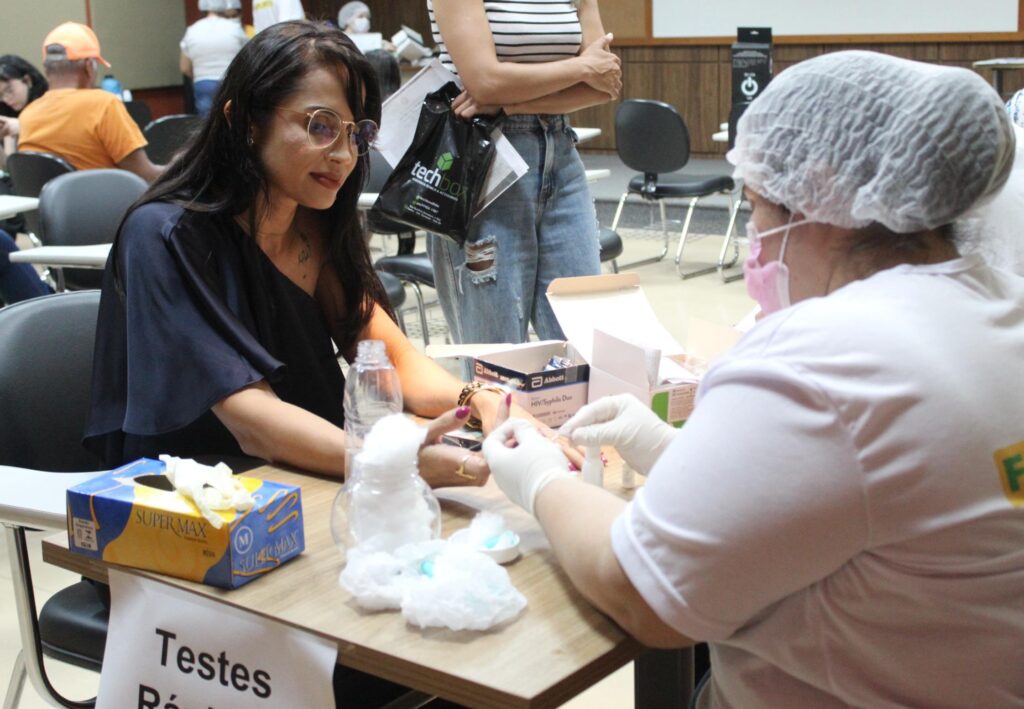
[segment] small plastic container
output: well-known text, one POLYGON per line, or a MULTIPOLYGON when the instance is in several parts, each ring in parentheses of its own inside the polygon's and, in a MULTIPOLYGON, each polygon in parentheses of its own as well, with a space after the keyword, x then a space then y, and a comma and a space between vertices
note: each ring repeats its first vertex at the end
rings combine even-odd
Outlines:
MULTIPOLYGON (((487 538, 482 545, 475 545, 474 549, 488 556, 500 564, 506 564, 515 560, 520 554, 520 538, 516 533, 506 529, 503 533, 487 538)), ((449 541, 456 544, 470 545, 471 533, 469 529, 465 528, 455 532, 449 537, 449 541)))

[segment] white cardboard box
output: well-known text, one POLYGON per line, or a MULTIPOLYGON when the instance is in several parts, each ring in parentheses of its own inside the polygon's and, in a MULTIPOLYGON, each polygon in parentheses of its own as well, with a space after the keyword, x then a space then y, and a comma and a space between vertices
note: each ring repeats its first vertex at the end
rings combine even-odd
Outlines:
POLYGON ((692 410, 698 382, 705 366, 704 360, 695 358, 659 322, 641 287, 637 273, 615 274, 554 280, 548 290, 548 298, 569 341, 574 343, 590 367, 588 403, 611 394, 628 393, 649 404, 660 417, 676 426, 682 425, 692 410))
POLYGON ((690 353, 659 322, 634 273, 555 279, 548 288, 548 299, 566 335, 566 342, 546 341, 521 344, 431 346, 427 352, 432 357, 473 356, 474 379, 507 384, 516 380, 515 402, 544 423, 555 428, 569 419, 582 405, 608 395, 629 392, 648 404, 665 420, 679 427, 692 411, 697 385, 708 361, 732 345, 741 334, 736 330, 694 319, 689 324, 690 353), (542 369, 552 355, 572 357, 574 367, 546 372, 542 369))

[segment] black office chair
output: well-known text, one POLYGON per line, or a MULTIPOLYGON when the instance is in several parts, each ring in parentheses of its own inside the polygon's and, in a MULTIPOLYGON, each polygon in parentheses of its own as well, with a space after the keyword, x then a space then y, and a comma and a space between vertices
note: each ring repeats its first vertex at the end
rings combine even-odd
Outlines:
MULTIPOLYGON (((74 171, 74 167, 63 158, 54 154, 29 151, 19 151, 7 157, 7 170, 11 176, 15 196, 38 198, 44 185, 53 178, 74 171)), ((33 210, 24 213, 26 227, 30 238, 37 247, 43 244, 43 235, 38 211, 33 210)))
POLYGON ((599 227, 600 261, 603 263, 610 262, 613 273, 619 273, 619 268, 617 263, 617 259, 623 252, 624 248, 622 240, 618 233, 606 227, 599 227))
MULTIPOLYGON (((367 228, 374 233, 385 235, 397 235, 398 245, 397 254, 402 255, 409 255, 414 252, 415 244, 415 230, 411 227, 388 217, 375 209, 366 210, 367 228)), ((376 150, 370 150, 370 174, 364 191, 372 193, 377 193, 381 192, 393 169, 382 154, 376 150)))
POLYGON ((429 257, 426 253, 416 253, 407 255, 386 256, 378 259, 374 265, 378 271, 391 274, 398 278, 402 283, 410 286, 417 301, 417 307, 424 341, 424 345, 429 345, 429 333, 426 315, 426 309, 421 287, 425 285, 434 288, 434 276, 432 267, 429 257))
POLYGON ((736 210, 731 197, 736 185, 729 175, 686 178, 662 175, 679 170, 689 162, 690 142, 688 130, 682 117, 674 107, 666 103, 654 100, 632 99, 621 103, 616 112, 616 141, 618 155, 628 167, 643 172, 631 179, 619 202, 611 228, 616 231, 627 197, 637 195, 649 202, 657 202, 660 210, 665 241, 661 255, 622 266, 623 268, 657 262, 667 254, 670 240, 665 212, 664 200, 670 198, 689 198, 690 202, 683 226, 675 258, 677 269, 682 279, 718 271, 721 264, 684 272, 682 259, 694 210, 701 198, 717 193, 727 193, 730 197, 730 218, 727 234, 731 234, 735 224, 736 210))
POLYGON ((163 117, 151 122, 144 128, 143 133, 148 143, 145 149, 148 157, 154 164, 163 165, 169 163, 179 151, 183 149, 202 123, 202 118, 194 115, 178 114, 163 117))
MULTIPOLYGON (((94 338, 100 295, 96 290, 39 297, 0 309, 0 408, 5 414, 0 431, 0 465, 59 472, 98 470, 101 464, 80 445, 89 408, 94 338)), ((109 605, 106 587, 83 580, 58 592, 47 601, 37 617, 24 527, 5 525, 15 569, 15 596, 23 645, 19 659, 20 675, 12 676, 10 685, 18 695, 26 675, 58 705, 70 707, 92 707, 95 701, 75 702, 62 697, 49 682, 42 659, 42 654, 99 672, 105 645, 109 605)), ((15 705, 19 696, 8 696, 9 707, 15 705)))
MULTIPOLYGON (((39 215, 46 245, 75 246, 112 243, 121 222, 128 209, 148 188, 148 183, 134 173, 116 169, 101 169, 75 172, 57 177, 46 184, 40 195, 39 215)), ((100 288, 103 271, 94 269, 66 269, 50 269, 56 274, 57 290, 100 288)))
POLYGON ((397 317, 402 331, 406 332, 405 322, 401 311, 401 307, 404 303, 406 299, 406 294, 404 286, 400 280, 393 274, 378 270, 376 272, 386 292, 389 302, 397 317))
POLYGON ((125 101, 125 107, 128 113, 142 131, 148 124, 152 122, 152 114, 148 104, 141 100, 125 101))

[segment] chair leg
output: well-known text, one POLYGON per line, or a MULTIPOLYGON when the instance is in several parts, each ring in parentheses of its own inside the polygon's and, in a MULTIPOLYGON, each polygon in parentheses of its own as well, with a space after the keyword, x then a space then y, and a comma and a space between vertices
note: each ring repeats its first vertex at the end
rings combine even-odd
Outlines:
POLYGON ((84 701, 69 700, 56 691, 48 678, 43 661, 42 647, 31 576, 28 551, 24 528, 4 523, 4 532, 7 540, 9 561, 22 646, 22 655, 27 675, 33 686, 41 697, 48 698, 57 705, 71 709, 92 709, 95 705, 95 698, 84 701))
POLYGON ((397 317, 400 328, 402 330, 403 334, 407 334, 406 324, 402 313, 401 308, 396 308, 395 313, 397 317))
POLYGON ((688 232, 695 209, 699 201, 700 197, 694 197, 691 201, 686 215, 676 252, 675 259, 675 263, 677 271, 681 279, 686 279, 714 272, 717 270, 717 265, 710 266, 690 271, 684 271, 682 258, 687 240, 689 235, 688 232))
MULTIPOLYGON (((637 261, 619 265, 617 262, 613 262, 613 272, 618 273, 620 269, 625 269, 655 263, 660 261, 667 255, 669 248, 670 236, 667 229, 667 224, 665 206, 663 200, 658 200, 660 211, 663 231, 665 240, 662 251, 658 256, 648 258, 637 261)), ((628 196, 628 193, 624 193, 621 198, 611 227, 612 231, 617 231, 617 227, 624 204, 628 196)))
POLYGON ((424 301, 421 289, 418 283, 410 281, 408 282, 413 289, 416 298, 422 332, 423 341, 425 346, 429 345, 429 334, 424 301))
POLYGON ((14 709, 19 705, 25 681, 27 675, 23 656, 24 650, 19 650, 12 672, 4 702, 3 709, 14 709))
POLYGON ((730 192, 730 205, 731 213, 726 234, 726 239, 720 252, 718 268, 719 273, 724 283, 728 283, 739 279, 743 277, 742 273, 729 275, 724 274, 725 269, 733 267, 739 261, 739 245, 735 227, 738 216, 738 212, 744 200, 744 198, 741 192, 738 198, 734 200, 730 192), (733 259, 728 263, 724 262, 727 247, 731 243, 733 247, 733 259))
POLYGON ((629 194, 628 192, 624 192, 621 197, 618 204, 611 228, 612 231, 616 231, 624 206, 629 194))

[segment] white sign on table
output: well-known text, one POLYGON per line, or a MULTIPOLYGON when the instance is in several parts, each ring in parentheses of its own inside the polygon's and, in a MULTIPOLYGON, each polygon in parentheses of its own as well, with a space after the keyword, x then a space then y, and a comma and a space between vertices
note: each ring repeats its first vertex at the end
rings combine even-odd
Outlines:
POLYGON ((109 575, 112 603, 96 709, 120 709, 127 706, 149 709, 163 709, 167 706, 217 708, 299 707, 334 709, 332 677, 338 649, 332 642, 224 604, 216 603, 159 582, 111 569, 109 575))
MULTIPOLYGON (((384 103, 382 112, 381 129, 375 146, 392 167, 396 166, 407 151, 413 140, 424 98, 450 81, 462 86, 461 80, 454 74, 443 67, 439 60, 435 59, 407 82, 384 103)), ((497 128, 494 133, 495 155, 476 213, 480 212, 528 171, 528 166, 506 137, 497 128)))

